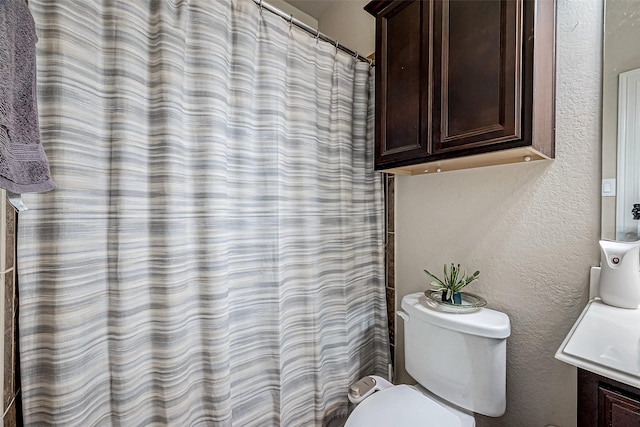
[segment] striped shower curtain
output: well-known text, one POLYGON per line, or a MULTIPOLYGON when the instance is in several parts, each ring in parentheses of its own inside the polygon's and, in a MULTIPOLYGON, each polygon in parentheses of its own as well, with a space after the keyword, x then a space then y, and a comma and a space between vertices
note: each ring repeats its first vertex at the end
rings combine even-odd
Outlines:
POLYGON ((151 0, 141 1, 29 0, 38 30, 38 75, 42 138, 58 189, 52 193, 24 196, 30 210, 19 217, 20 360, 25 425, 78 426, 322 426, 347 412, 346 388, 364 374, 385 374, 388 357, 383 269, 382 181, 372 170, 371 67, 298 29, 248 0, 151 0))

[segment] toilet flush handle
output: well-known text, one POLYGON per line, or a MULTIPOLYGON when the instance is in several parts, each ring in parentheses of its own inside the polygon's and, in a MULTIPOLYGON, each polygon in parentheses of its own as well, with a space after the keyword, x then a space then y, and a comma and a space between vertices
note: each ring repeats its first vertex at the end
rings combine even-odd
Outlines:
POLYGON ((397 315, 401 317, 404 321, 406 323, 408 323, 410 320, 409 314, 403 311, 396 311, 397 315))

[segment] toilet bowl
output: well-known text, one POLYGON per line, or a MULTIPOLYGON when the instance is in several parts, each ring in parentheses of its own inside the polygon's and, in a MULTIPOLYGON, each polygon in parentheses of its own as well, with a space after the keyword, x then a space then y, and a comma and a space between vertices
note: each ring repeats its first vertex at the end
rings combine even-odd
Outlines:
POLYGON ((425 389, 419 386, 397 385, 374 393, 357 406, 350 415, 344 427, 456 427, 475 427, 475 421, 472 413, 447 404, 425 389))
POLYGON ((510 333, 510 320, 506 314, 491 309, 481 308, 471 313, 455 313, 439 310, 426 302, 423 292, 405 296, 402 301, 402 310, 397 314, 404 320, 405 356, 405 369, 419 384, 414 386, 402 385, 394 386, 380 377, 366 377, 352 386, 349 395, 350 400, 357 405, 348 418, 344 427, 475 427, 474 413, 495 417, 501 416, 506 410, 506 340, 510 333))

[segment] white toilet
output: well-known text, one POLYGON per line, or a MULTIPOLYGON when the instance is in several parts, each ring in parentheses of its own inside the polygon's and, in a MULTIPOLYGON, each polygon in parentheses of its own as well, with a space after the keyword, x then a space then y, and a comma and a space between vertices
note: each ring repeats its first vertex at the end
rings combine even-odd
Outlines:
POLYGON ((345 427, 475 427, 474 413, 497 417, 502 415, 506 408, 506 339, 510 334, 510 322, 508 316, 501 312, 483 308, 471 313, 449 313, 427 307, 424 293, 414 293, 404 297, 401 306, 404 312, 397 312, 405 321, 405 365, 407 372, 420 383, 414 386, 400 385, 394 386, 380 377, 367 377, 357 383, 350 392, 350 400, 359 403, 348 418, 345 427))

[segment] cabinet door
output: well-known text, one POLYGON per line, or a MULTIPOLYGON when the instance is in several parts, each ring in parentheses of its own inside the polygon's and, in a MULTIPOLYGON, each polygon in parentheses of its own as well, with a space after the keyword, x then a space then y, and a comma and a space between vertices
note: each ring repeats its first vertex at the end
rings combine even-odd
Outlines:
POLYGON ((524 53, 523 36, 523 14, 524 0, 442 0, 434 3, 434 76, 433 127, 433 154, 461 151, 521 139, 523 131, 523 57, 524 53))
POLYGON ((430 89, 430 56, 431 30, 430 25, 432 10, 432 2, 415 1, 391 1, 376 17, 376 167, 381 168, 385 164, 424 157, 429 153, 428 128, 430 89))
POLYGON ((640 427, 640 391, 636 388, 598 375, 582 369, 578 369, 578 381, 577 426, 582 427, 640 427))
POLYGON ((602 387, 599 387, 599 419, 598 426, 617 427, 635 427, 640 426, 640 402, 637 397, 626 396, 619 392, 602 387))

